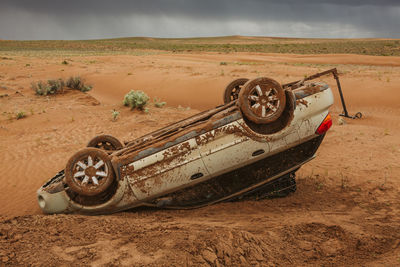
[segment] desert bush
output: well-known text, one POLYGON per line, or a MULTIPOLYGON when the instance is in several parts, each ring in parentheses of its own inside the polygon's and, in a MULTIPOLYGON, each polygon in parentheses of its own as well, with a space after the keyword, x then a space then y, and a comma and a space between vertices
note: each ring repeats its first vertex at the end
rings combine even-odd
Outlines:
POLYGON ((116 111, 118 110, 113 109, 112 112, 112 121, 116 121, 117 120, 120 113, 121 112, 116 111))
POLYGON ((166 105, 166 102, 163 102, 158 98, 157 97, 153 99, 154 105, 155 107, 160 108, 161 108, 166 105))
POLYGON ((50 88, 50 91, 53 92, 57 93, 63 90, 63 88, 65 85, 64 81, 61 79, 57 79, 59 80, 48 80, 48 82, 47 83, 50 88))
POLYGON ((26 117, 26 113, 23 111, 18 111, 16 114, 16 119, 18 120, 26 117))
POLYGON ((71 77, 67 79, 66 84, 66 86, 72 89, 75 89, 84 92, 90 91, 92 88, 92 86, 90 85, 85 85, 83 81, 79 76, 74 76, 76 77, 71 77))
POLYGON ((59 88, 57 83, 52 81, 55 81, 53 80, 52 80, 47 83, 40 81, 36 83, 31 83, 31 87, 35 92, 38 95, 47 96, 45 95, 53 94, 57 93, 61 88, 59 88), (49 83, 50 82, 50 85, 49 83))
POLYGON ((61 79, 57 79, 59 80, 48 80, 47 83, 40 81, 36 83, 32 83, 31 86, 34 91, 39 95, 43 95, 45 96, 51 94, 55 94, 63 90, 64 85, 64 81, 61 79))
POLYGON ((70 64, 67 62, 69 61, 64 60, 64 62, 63 60, 61 64, 66 65, 70 64))
POLYGON ((145 107, 148 101, 149 101, 149 97, 142 91, 136 91, 132 90, 124 96, 123 105, 131 107, 132 110, 136 108, 142 110, 146 110, 145 107))
POLYGON ((35 92, 38 95, 47 95, 48 91, 47 89, 47 85, 40 81, 38 82, 33 82, 31 83, 31 87, 35 92))
POLYGON ((72 89, 78 90, 84 92, 86 92, 92 89, 92 86, 88 85, 85 85, 81 78, 78 76, 74 77, 70 77, 65 81, 60 78, 61 79, 53 80, 48 80, 47 83, 41 81, 34 83, 31 84, 31 88, 35 91, 37 95, 44 95, 44 96, 58 93, 63 92, 63 88, 66 86, 72 89))

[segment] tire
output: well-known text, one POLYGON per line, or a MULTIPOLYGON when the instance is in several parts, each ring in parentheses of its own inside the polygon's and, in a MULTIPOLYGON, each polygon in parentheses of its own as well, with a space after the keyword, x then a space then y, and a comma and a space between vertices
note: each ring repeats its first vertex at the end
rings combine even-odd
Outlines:
POLYGON ((71 190, 80 195, 87 196, 93 196, 98 195, 106 191, 114 181, 115 177, 109 156, 105 151, 97 148, 86 148, 74 154, 67 163, 65 171, 65 182, 71 190))
POLYGON ((273 122, 278 119, 284 110, 286 105, 286 97, 285 92, 279 83, 271 78, 261 77, 248 81, 243 87, 239 94, 238 104, 243 115, 249 120, 258 124, 265 124, 273 122))
POLYGON ((238 99, 240 91, 245 83, 250 79, 244 78, 240 78, 234 80, 227 85, 224 92, 223 97, 224 104, 226 104, 238 99))
POLYGON ((116 138, 110 135, 99 135, 90 140, 88 144, 87 143, 87 147, 92 147, 101 149, 107 151, 113 151, 118 150, 123 148, 123 144, 116 138))

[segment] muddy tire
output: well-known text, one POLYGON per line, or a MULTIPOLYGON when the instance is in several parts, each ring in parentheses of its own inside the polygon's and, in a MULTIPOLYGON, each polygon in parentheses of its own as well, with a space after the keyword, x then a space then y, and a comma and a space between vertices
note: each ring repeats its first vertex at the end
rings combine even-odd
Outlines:
POLYGON ((240 89, 238 104, 243 115, 249 120, 258 124, 265 124, 273 122, 278 119, 284 110, 286 105, 286 97, 285 92, 279 83, 271 78, 261 77, 248 81, 243 87, 241 91, 240 89))
POLYGON ((250 80, 246 78, 238 78, 240 79, 236 79, 231 82, 226 86, 223 96, 224 104, 226 104, 238 99, 240 91, 245 83, 250 80))
POLYGON ((71 190, 80 195, 87 196, 94 196, 102 193, 107 190, 114 181, 115 177, 109 156, 105 151, 97 148, 85 148, 72 156, 66 165, 65 174, 65 181, 71 190))
POLYGON ((123 144, 116 138, 110 135, 99 135, 90 140, 88 144, 87 143, 87 147, 92 147, 97 148, 108 151, 113 151, 118 150, 123 148, 123 144))

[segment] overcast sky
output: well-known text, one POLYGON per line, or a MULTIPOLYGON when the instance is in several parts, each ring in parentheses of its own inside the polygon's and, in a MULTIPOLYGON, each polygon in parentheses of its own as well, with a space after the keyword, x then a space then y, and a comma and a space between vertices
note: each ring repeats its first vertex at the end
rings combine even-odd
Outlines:
POLYGON ((380 37, 385 38, 400 38, 400 0, 310 0, 306 1, 292 0, 130 0, 21 0, 0 0, 0 39, 36 40, 41 39, 89 39, 140 36, 163 37, 185 37, 234 35, 296 37, 349 38, 380 37))

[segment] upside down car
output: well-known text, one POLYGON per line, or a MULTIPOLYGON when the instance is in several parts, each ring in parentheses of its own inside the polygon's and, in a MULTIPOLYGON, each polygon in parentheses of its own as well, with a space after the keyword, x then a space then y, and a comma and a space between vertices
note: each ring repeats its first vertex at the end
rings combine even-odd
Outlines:
POLYGON ((37 192, 38 204, 45 213, 63 213, 106 214, 141 206, 169 208, 194 208, 243 197, 250 194, 259 194, 267 196, 281 193, 285 196, 296 189, 295 174, 300 167, 315 157, 316 152, 332 122, 328 109, 333 103, 333 95, 330 87, 324 83, 310 81, 320 75, 316 74, 306 79, 282 85, 273 79, 264 77, 249 80, 246 78, 234 80, 226 87, 223 98, 225 104, 170 125, 132 141, 123 144, 117 139, 108 135, 97 136, 90 141, 87 147, 75 153, 66 163, 66 167, 45 183, 37 192))

